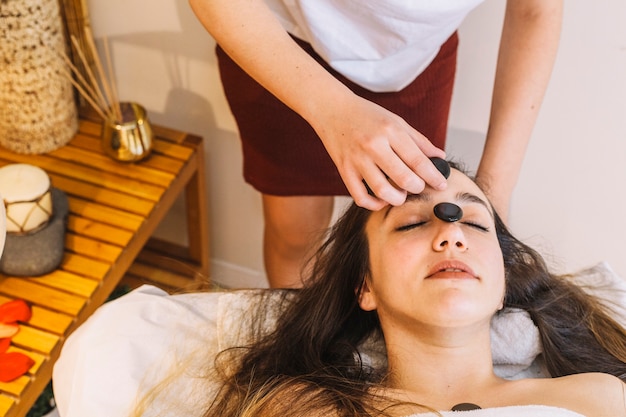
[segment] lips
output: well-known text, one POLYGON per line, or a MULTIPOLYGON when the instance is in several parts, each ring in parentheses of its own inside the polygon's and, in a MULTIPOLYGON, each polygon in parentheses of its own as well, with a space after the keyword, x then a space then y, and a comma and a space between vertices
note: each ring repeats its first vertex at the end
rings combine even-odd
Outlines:
POLYGON ((469 266, 462 262, 454 260, 447 260, 435 264, 429 271, 426 279, 478 279, 477 275, 474 272, 469 266))

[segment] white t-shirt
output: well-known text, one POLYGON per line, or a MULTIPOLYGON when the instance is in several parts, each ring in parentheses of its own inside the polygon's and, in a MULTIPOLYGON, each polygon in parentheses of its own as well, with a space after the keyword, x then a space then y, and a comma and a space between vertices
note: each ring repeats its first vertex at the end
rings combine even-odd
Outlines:
POLYGON ((376 92, 399 91, 413 81, 434 59, 443 43, 456 31, 467 14, 484 0, 265 0, 288 32, 307 42, 336 70, 357 84, 376 92))

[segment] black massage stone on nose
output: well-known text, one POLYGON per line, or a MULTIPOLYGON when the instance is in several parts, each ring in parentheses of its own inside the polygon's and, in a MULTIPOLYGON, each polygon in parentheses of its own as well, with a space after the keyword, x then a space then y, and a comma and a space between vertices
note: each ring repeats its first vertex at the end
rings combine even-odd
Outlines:
POLYGON ((443 221, 448 222, 454 222, 458 221, 462 218, 463 214, 462 209, 458 205, 451 203, 444 202, 439 204, 435 205, 434 209, 434 213, 436 217, 443 221))
POLYGON ((443 159, 437 157, 433 157, 428 159, 432 160, 431 161, 443 176, 447 179, 450 175, 451 170, 450 167, 449 163, 443 159))

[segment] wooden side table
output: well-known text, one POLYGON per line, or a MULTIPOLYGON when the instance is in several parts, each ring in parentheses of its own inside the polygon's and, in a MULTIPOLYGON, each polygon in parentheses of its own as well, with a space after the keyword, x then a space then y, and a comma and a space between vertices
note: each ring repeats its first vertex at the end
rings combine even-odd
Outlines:
POLYGON ((33 316, 29 322, 21 325, 19 333, 13 337, 10 351, 22 351, 36 361, 29 374, 9 383, 0 383, 0 417, 25 416, 51 378, 52 369, 65 339, 105 301, 123 277, 138 284, 145 276, 167 289, 202 283, 208 285, 209 261, 208 207, 206 198, 202 138, 154 125, 156 138, 152 155, 144 161, 130 164, 114 161, 102 152, 99 139, 101 123, 83 118, 78 132, 68 145, 45 155, 20 155, 0 148, 0 166, 12 163, 26 163, 40 167, 48 173, 54 186, 67 194, 70 208, 63 261, 59 268, 51 273, 40 277, 15 277, 0 275, 0 303, 19 298, 26 300, 32 307, 33 316), (188 230, 188 246, 183 247, 149 238, 177 199, 184 191, 188 230))

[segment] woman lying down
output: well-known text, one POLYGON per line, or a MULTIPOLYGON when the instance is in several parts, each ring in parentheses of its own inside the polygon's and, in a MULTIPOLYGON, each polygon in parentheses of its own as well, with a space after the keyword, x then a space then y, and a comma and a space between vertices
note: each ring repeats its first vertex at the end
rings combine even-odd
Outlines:
MULTIPOLYGON (((204 333, 202 322, 215 325, 217 305, 203 305, 201 293, 175 296, 153 295, 149 306, 133 293, 106 305, 69 339, 54 372, 54 390, 61 417, 89 416, 280 416, 315 417, 338 416, 463 416, 472 417, 555 416, 626 417, 626 331, 606 302, 566 278, 550 274, 540 256, 509 233, 479 187, 461 171, 453 167, 446 191, 425 190, 422 194, 410 196, 404 205, 371 212, 353 205, 338 222, 311 264, 311 273, 303 289, 257 295, 257 309, 234 323, 238 326, 258 326, 239 339, 240 347, 221 339, 217 348, 203 342, 213 337, 204 333), (528 334, 536 334, 542 349, 525 374, 533 378, 505 377, 494 366, 494 324, 526 316, 530 329, 511 326, 498 355, 505 358, 526 342, 528 334), (384 364, 363 353, 363 344, 381 335, 386 353, 384 364), (170 323, 184 317, 185 324, 173 328, 170 323), (269 331, 264 320, 277 319, 269 331), (121 396, 130 400, 116 405, 121 396)), ((239 328, 219 329, 218 333, 239 332, 239 328)))

